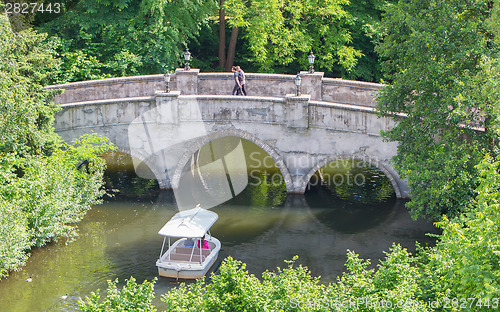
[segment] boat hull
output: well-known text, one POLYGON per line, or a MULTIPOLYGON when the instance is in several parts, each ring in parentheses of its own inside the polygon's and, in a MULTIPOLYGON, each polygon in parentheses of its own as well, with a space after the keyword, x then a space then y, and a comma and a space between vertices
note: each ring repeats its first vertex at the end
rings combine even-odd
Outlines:
POLYGON ((175 243, 156 263, 158 270, 158 274, 163 277, 181 279, 196 279, 201 278, 206 275, 217 259, 219 251, 221 246, 219 241, 215 238, 212 237, 207 240, 215 245, 208 256, 207 255, 202 263, 194 261, 177 261, 169 257, 169 254, 174 255, 173 252, 178 246, 182 244, 183 239, 175 243))
POLYGON ((163 277, 181 279, 196 279, 204 277, 216 261, 217 255, 211 259, 211 261, 204 266, 191 264, 191 268, 187 265, 178 266, 178 263, 173 263, 172 262, 170 266, 167 262, 158 267, 158 274, 163 277))

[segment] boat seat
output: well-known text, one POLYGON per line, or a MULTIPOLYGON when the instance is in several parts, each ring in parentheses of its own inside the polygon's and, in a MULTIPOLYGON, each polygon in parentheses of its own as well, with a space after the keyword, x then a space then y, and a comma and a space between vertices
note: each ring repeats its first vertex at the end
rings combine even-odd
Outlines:
MULTIPOLYGON (((173 261, 180 262, 184 262, 188 263, 191 256, 190 254, 186 254, 172 253, 170 256, 170 260, 173 261)), ((191 259, 191 262, 198 263, 200 263, 200 256, 198 253, 197 255, 193 255, 191 259)), ((204 256, 202 256, 202 262, 204 261, 206 257, 204 256)), ((168 255, 167 258, 166 257, 165 261, 168 261, 168 255)))
MULTIPOLYGON (((189 255, 193 252, 193 248, 187 247, 176 247, 174 253, 183 254, 189 254, 189 255)), ((208 249, 202 249, 202 254, 203 256, 207 256, 209 255, 211 251, 208 249)), ((194 255, 198 255, 198 257, 200 253, 200 249, 199 248, 195 248, 194 251, 194 255)))

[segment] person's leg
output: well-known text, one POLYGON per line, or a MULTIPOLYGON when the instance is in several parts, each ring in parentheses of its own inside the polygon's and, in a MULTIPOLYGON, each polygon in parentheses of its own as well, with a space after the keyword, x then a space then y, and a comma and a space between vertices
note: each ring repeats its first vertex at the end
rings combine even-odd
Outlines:
POLYGON ((238 95, 239 93, 239 87, 235 82, 235 85, 232 92, 232 95, 236 95, 234 94, 238 95))
POLYGON ((244 96, 245 95, 246 97, 247 93, 245 89, 245 84, 242 84, 241 86, 241 90, 244 96))

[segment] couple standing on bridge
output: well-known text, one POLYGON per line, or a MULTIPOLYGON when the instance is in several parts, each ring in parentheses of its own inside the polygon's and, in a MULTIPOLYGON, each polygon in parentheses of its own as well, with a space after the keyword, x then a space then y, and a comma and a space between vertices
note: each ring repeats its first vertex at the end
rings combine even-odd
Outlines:
POLYGON ((246 96, 247 94, 245 89, 245 85, 246 81, 244 71, 239 67, 241 66, 233 66, 232 69, 233 74, 235 82, 235 85, 232 92, 232 95, 240 95, 242 94, 246 96))

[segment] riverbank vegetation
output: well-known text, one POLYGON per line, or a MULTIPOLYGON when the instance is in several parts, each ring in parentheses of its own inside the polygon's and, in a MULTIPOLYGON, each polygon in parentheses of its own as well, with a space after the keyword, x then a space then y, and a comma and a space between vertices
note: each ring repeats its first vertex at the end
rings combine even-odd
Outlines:
POLYGON ((91 205, 98 203, 103 191, 101 187, 105 163, 97 156, 113 147, 105 138, 94 135, 86 135, 70 144, 63 143, 53 130, 54 113, 58 110, 51 100, 54 95, 49 92, 42 91, 42 86, 48 82, 58 61, 52 57, 50 45, 44 43, 45 35, 29 30, 19 33, 13 33, 5 14, 0 14, 0 221, 0 278, 5 277, 9 272, 18 268, 26 262, 31 248, 40 247, 50 242, 74 237, 76 233, 74 224, 80 220, 91 205))
POLYGON ((383 59, 382 64, 390 85, 384 88, 378 99, 378 108, 381 116, 388 116, 398 120, 397 125, 383 134, 387 140, 398 142, 398 151, 394 161, 396 171, 409 182, 411 200, 407 205, 413 217, 423 217, 438 221, 443 213, 453 218, 472 204, 475 196, 474 190, 478 184, 478 164, 486 154, 493 156, 498 155, 498 118, 500 99, 500 73, 498 61, 498 43, 493 35, 498 22, 496 10, 492 12, 492 1, 476 1, 455 0, 446 2, 428 1, 408 1, 402 2, 388 10, 383 23, 388 32, 381 44, 376 47, 383 59))
MULTIPOLYGON (((227 69, 235 61, 247 71, 294 72, 307 67, 306 55, 312 48, 317 58, 317 67, 328 75, 388 83, 378 98, 380 115, 397 119, 398 125, 384 134, 387 140, 399 143, 394 167, 409 182, 412 199, 408 206, 413 216, 434 219, 442 230, 435 247, 420 248, 414 256, 396 244, 376 269, 370 269, 367 262, 349 251, 345 273, 334 283, 324 286, 305 269, 290 262, 285 268, 266 273, 260 278, 250 275, 241 262, 229 258, 224 261, 218 274, 209 280, 177 288, 162 296, 170 311, 268 311, 272 310, 297 311, 425 311, 459 309, 486 311, 498 308, 500 295, 499 205, 500 195, 498 116, 500 81, 498 58, 499 1, 471 0, 347 1, 343 0, 313 1, 155 1, 65 1, 61 14, 29 14, 11 17, 16 32, 12 31, 5 14, 0 14, 0 205, 0 278, 24 263, 31 248, 74 235, 74 226, 101 194, 103 164, 96 155, 112 148, 106 139, 92 135, 83 137, 71 145, 61 143, 51 127, 56 108, 51 102, 52 94, 41 90, 42 85, 117 76, 161 73, 179 65, 184 47, 189 46, 195 57, 193 66, 209 71, 227 69), (231 39, 221 35, 226 32, 231 33, 231 39)), ((97 294, 80 303, 84 311, 124 310, 120 303, 140 304, 141 309, 153 311, 151 281, 139 285, 131 279, 121 292, 111 282, 107 297, 100 299, 97 294)))

